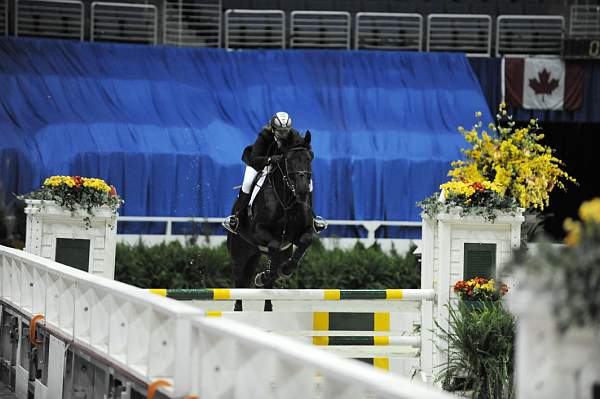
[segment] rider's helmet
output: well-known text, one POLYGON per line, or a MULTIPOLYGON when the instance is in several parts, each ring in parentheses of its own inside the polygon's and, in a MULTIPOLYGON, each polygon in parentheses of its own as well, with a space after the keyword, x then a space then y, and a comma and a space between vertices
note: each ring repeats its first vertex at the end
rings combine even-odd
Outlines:
POLYGON ((279 140, 286 140, 289 136, 292 125, 292 121, 289 115, 285 112, 277 112, 271 119, 271 127, 275 136, 279 140))

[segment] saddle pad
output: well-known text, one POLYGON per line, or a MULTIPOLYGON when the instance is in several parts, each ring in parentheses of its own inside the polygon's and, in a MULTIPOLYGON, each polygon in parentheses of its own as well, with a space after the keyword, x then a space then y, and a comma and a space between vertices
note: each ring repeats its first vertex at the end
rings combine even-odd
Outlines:
POLYGON ((252 192, 249 204, 247 206, 252 207, 253 202, 261 188, 262 187, 268 173, 270 173, 271 169, 271 165, 267 165, 262 171, 258 180, 254 186, 252 192))

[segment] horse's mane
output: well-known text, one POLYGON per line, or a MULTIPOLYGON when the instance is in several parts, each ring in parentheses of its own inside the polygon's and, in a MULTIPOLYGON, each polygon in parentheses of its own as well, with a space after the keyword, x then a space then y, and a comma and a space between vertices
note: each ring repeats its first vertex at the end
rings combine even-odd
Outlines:
POLYGON ((314 160, 314 154, 310 145, 306 145, 305 143, 297 143, 283 149, 283 153, 286 154, 290 152, 301 150, 305 150, 309 152, 311 161, 313 158, 314 160))

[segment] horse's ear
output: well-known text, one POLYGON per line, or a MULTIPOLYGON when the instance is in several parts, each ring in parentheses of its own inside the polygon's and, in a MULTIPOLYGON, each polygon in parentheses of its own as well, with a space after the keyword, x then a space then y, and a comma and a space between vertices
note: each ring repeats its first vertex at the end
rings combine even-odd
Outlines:
POLYGON ((304 138, 304 145, 306 146, 310 145, 311 141, 311 135, 310 131, 307 130, 305 135, 304 138))

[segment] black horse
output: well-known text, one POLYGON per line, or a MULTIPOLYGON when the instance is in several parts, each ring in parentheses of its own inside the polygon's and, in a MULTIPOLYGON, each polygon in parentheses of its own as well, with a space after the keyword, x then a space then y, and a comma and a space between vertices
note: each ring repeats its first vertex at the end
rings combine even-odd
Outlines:
MULTIPOLYGON (((313 240, 313 216, 310 184, 312 172, 311 165, 313 154, 310 148, 311 135, 308 131, 301 141, 283 149, 283 156, 281 162, 272 165, 259 192, 248 211, 248 217, 241 219, 237 233, 228 233, 227 246, 233 261, 233 272, 236 288, 250 288, 253 282, 258 287, 271 288, 278 277, 288 278, 292 275, 313 240), (267 269, 255 275, 256 267, 262 254, 268 254, 267 269)), ((235 311, 242 311, 242 300, 236 300, 235 311)), ((263 310, 272 311, 272 303, 268 299, 263 310)))

